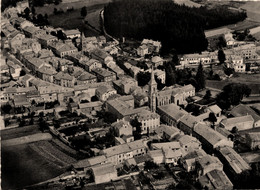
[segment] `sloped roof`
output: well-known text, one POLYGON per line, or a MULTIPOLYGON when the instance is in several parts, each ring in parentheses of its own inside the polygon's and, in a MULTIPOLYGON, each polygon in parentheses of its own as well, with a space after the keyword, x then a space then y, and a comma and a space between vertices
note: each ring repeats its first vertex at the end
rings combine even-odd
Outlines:
POLYGON ((221 121, 221 123, 227 127, 230 125, 231 125, 231 126, 239 123, 250 122, 254 122, 254 120, 252 116, 251 115, 247 115, 245 116, 230 118, 228 118, 221 121))
POLYGON ((241 104, 239 104, 239 105, 233 108, 230 113, 232 115, 235 117, 250 115, 252 116, 255 122, 259 121, 260 120, 260 116, 258 115, 257 114, 257 113, 248 106, 241 104))
POLYGON ((94 176, 101 176, 107 174, 113 173, 117 173, 117 171, 114 165, 113 165, 109 163, 108 164, 104 164, 95 166, 92 167, 92 169, 94 176))

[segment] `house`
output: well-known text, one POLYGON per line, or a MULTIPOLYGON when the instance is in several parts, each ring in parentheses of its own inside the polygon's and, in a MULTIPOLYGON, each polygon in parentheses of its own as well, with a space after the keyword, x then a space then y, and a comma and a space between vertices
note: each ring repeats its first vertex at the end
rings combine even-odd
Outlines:
POLYGON ((213 170, 200 177, 199 178, 198 180, 200 184, 202 189, 218 189, 227 190, 231 190, 233 189, 233 185, 232 183, 227 176, 223 171, 215 170, 213 170))
POLYGON ((196 168, 196 161, 199 157, 203 157, 207 155, 205 151, 202 149, 189 149, 187 152, 187 154, 183 156, 180 160, 180 162, 184 168, 185 168, 187 172, 194 171, 196 168))
POLYGON ((113 66, 108 66, 109 69, 115 73, 118 78, 122 76, 124 76, 124 72, 120 67, 116 65, 111 65, 113 66))
POLYGON ((239 131, 243 130, 252 129, 254 124, 254 120, 252 116, 250 115, 246 115, 248 116, 242 116, 238 117, 230 118, 223 119, 220 123, 221 126, 230 131, 234 128, 232 127, 236 127, 238 130, 239 131))
POLYGON ((7 64, 8 65, 11 76, 12 74, 13 79, 17 80, 20 76, 20 73, 22 69, 19 65, 14 63, 11 61, 7 61, 6 65, 7 64))
POLYGON ((26 37, 31 38, 35 38, 39 35, 41 35, 46 34, 45 30, 43 30, 37 27, 33 26, 26 26, 28 27, 23 28, 24 33, 26 37))
POLYGON ((82 103, 79 104, 79 109, 81 113, 86 114, 92 114, 93 111, 101 111, 103 103, 99 101, 95 101, 97 102, 82 103))
POLYGON ((142 156, 140 155, 145 155, 146 153, 146 148, 144 144, 144 142, 141 138, 140 140, 132 141, 133 142, 128 142, 127 144, 129 147, 132 153, 133 157, 142 156))
POLYGON ((80 64, 86 71, 91 72, 93 69, 98 68, 102 68, 102 66, 101 62, 97 61, 99 60, 94 59, 90 59, 87 61, 81 61, 80 64))
POLYGON ((63 33, 65 34, 66 38, 71 39, 75 38, 79 38, 81 36, 81 32, 80 31, 76 29, 71 29, 73 30, 65 30, 63 33))
POLYGON ((115 94, 117 94, 116 90, 114 89, 110 86, 99 86, 96 90, 96 95, 100 101, 105 101, 111 96, 115 94))
POLYGON ((167 150, 165 149, 175 150, 179 150, 181 148, 180 143, 176 141, 173 141, 171 142, 156 143, 152 143, 151 145, 152 149, 156 150, 160 149, 164 149, 167 150))
POLYGON ((36 76, 45 81, 53 83, 54 81, 54 75, 58 74, 57 73, 57 72, 52 66, 52 68, 44 66, 39 68, 36 71, 36 76))
POLYGON ((246 143, 250 148, 252 150, 256 150, 260 149, 260 132, 254 132, 250 133, 247 133, 245 137, 246 139, 246 143))
POLYGON ((160 80, 162 84, 165 84, 166 76, 165 71, 164 71, 157 69, 155 70, 154 71, 154 75, 160 80))
POLYGON ((75 78, 67 73, 65 73, 61 71, 57 73, 54 77, 54 83, 63 87, 73 87, 75 82, 75 78))
POLYGON ((137 55, 142 56, 140 57, 144 57, 146 54, 150 53, 148 51, 148 46, 144 45, 142 45, 138 47, 137 50, 137 55))
POLYGON ((146 161, 151 161, 151 156, 150 158, 149 154, 145 154, 143 155, 134 157, 129 159, 125 161, 125 164, 128 168, 132 166, 136 166, 136 164, 139 168, 143 168, 146 161))
POLYGON ((232 55, 229 57, 231 58, 227 57, 227 67, 232 68, 233 68, 235 72, 241 73, 245 73, 246 71, 246 64, 245 64, 242 56, 232 55))
POLYGON ((21 45, 17 44, 17 46, 12 48, 14 49, 13 51, 17 52, 18 56, 18 60, 19 58, 21 61, 22 54, 26 52, 32 52, 36 54, 38 54, 39 53, 41 49, 41 45, 40 44, 37 40, 28 38, 24 38, 22 39, 22 43, 21 45))
POLYGON ((188 112, 187 112, 180 107, 175 104, 167 104, 169 105, 160 106, 158 107, 157 112, 160 116, 167 124, 172 126, 176 126, 180 119, 184 116, 188 114, 188 112))
POLYGON ((189 135, 192 134, 193 131, 195 126, 199 123, 199 119, 196 117, 190 114, 187 114, 185 115, 181 118, 180 119, 177 125, 180 130, 184 132, 184 133, 189 135))
POLYGON ((153 56, 155 57, 152 57, 151 61, 155 68, 159 67, 157 66, 162 66, 164 61, 163 60, 162 58, 158 56, 153 56))
POLYGON ((173 139, 180 134, 180 130, 175 127, 171 126, 166 126, 168 125, 161 124, 155 131, 157 135, 161 136, 160 137, 169 141, 173 141, 171 140, 173 139))
POLYGON ((24 63, 26 67, 30 70, 31 70, 32 73, 36 74, 37 70, 38 70, 43 67, 45 67, 51 69, 52 69, 52 66, 41 59, 33 57, 34 58, 27 58, 29 59, 25 60, 25 63, 24 63))
POLYGON ((207 108, 208 111, 214 113, 214 114, 216 117, 220 117, 221 115, 221 110, 222 112, 221 108, 218 107, 220 106, 214 105, 210 106, 207 108))
POLYGON ((101 155, 105 155, 108 161, 109 162, 116 165, 122 163, 124 162, 122 161, 129 159, 133 157, 132 151, 131 150, 127 143, 123 144, 122 144, 105 149, 100 152, 101 155))
POLYGON ((158 128, 160 125, 160 116, 156 113, 154 113, 150 111, 146 111, 139 113, 137 117, 138 121, 142 124, 141 127, 141 134, 145 134, 154 133, 157 127, 158 128))
POLYGON ((227 173, 232 173, 233 175, 237 175, 242 173, 244 171, 250 170, 251 168, 248 164, 233 148, 229 147, 221 147, 218 152, 218 157, 220 160, 224 165, 224 171, 227 173))
POLYGON ((92 58, 97 60, 101 62, 102 64, 106 64, 107 66, 107 63, 110 63, 108 62, 113 61, 113 57, 111 56, 106 52, 102 50, 97 48, 98 49, 93 50, 91 53, 92 58))
POLYGON ((140 43, 143 45, 147 45, 149 49, 149 53, 150 53, 154 52, 159 53, 159 52, 161 48, 162 47, 161 42, 148 39, 142 39, 144 40, 140 43))
POLYGON ((222 171, 223 169, 223 165, 217 157, 209 155, 207 155, 197 158, 197 164, 196 169, 199 177, 200 176, 205 175, 205 174, 210 172, 214 170, 217 170, 222 171))
POLYGON ((226 42, 227 46, 233 46, 235 43, 235 39, 233 38, 233 34, 230 32, 224 34, 224 38, 226 42))
POLYGON ((190 149, 201 149, 201 145, 200 141, 199 141, 195 138, 191 136, 187 135, 181 135, 183 136, 179 136, 176 140, 180 143, 180 146, 186 151, 188 151, 190 149))
POLYGON ((83 72, 79 77, 77 77, 76 81, 77 85, 82 85, 91 83, 95 83, 97 82, 97 78, 96 76, 92 74, 87 72, 83 72))
POLYGON ((68 55, 74 54, 78 52, 77 48, 71 43, 64 43, 60 41, 54 41, 50 43, 48 47, 58 56, 62 58, 68 55))
POLYGON ((117 178, 117 171, 114 165, 107 163, 108 164, 104 164, 91 167, 91 171, 92 170, 95 182, 97 184, 108 182, 110 182, 112 180, 116 180, 117 178))
POLYGON ((73 67, 73 62, 72 62, 69 60, 64 59, 64 58, 55 57, 51 57, 47 59, 44 60, 50 63, 56 70, 59 70, 65 72, 63 71, 68 70, 68 68, 73 67))
POLYGON ((162 149, 158 149, 160 150, 152 150, 148 152, 149 155, 153 161, 154 162, 157 164, 161 164, 164 163, 164 155, 162 149))
POLYGON ((238 46, 239 47, 235 47, 234 46, 233 51, 235 55, 242 56, 244 59, 249 60, 254 60, 258 58, 258 55, 256 51, 257 51, 256 49, 256 45, 253 43, 249 43, 251 44, 246 44, 238 46))
POLYGON ((235 116, 233 117, 238 117, 242 116, 251 115, 253 117, 254 121, 254 127, 259 127, 260 125, 260 117, 253 109, 246 105, 240 104, 239 105, 235 107, 231 110, 230 115, 235 116))
POLYGON ((37 35, 38 42, 42 45, 43 48, 47 48, 52 42, 58 41, 57 37, 49 34, 40 34, 42 35, 37 35))
POLYGON ((117 137, 121 137, 123 135, 128 136, 132 136, 133 134, 133 128, 131 124, 123 119, 122 120, 118 120, 118 121, 113 123, 111 126, 115 128, 117 137))
POLYGON ((137 83, 138 82, 131 77, 124 77, 124 78, 114 81, 113 80, 113 85, 115 89, 116 89, 118 93, 123 95, 130 94, 133 89, 138 86, 137 83))
POLYGON ((72 165, 74 169, 76 169, 78 171, 82 171, 86 172, 88 168, 99 165, 106 164, 107 162, 107 160, 105 156, 103 155, 99 156, 98 156, 91 158, 84 159, 77 162, 72 165))
POLYGON ((175 150, 169 149, 163 149, 164 159, 164 163, 167 164, 172 164, 176 166, 177 164, 178 166, 178 163, 179 159, 183 156, 184 152, 182 149, 175 150))
POLYGON ((195 126, 193 134, 202 144, 203 147, 209 152, 211 152, 218 147, 229 146, 229 147, 233 147, 233 142, 222 135, 216 131, 204 124, 199 123, 199 124, 195 126))
POLYGON ((12 52, 12 53, 16 53, 16 46, 18 45, 22 45, 23 40, 25 37, 26 36, 18 31, 15 31, 11 33, 8 38, 9 46, 12 52))
POLYGON ((116 80, 116 74, 113 72, 107 70, 103 68, 94 68, 96 69, 92 69, 92 71, 97 77, 98 81, 105 82, 113 81, 116 80))

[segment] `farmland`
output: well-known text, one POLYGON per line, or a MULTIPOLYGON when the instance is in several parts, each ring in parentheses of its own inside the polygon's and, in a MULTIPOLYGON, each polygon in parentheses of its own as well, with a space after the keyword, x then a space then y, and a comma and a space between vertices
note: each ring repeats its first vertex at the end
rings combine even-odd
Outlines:
POLYGON ((41 182, 57 176, 61 174, 67 169, 64 165, 63 167, 52 161, 42 156, 36 151, 31 147, 35 145, 34 143, 31 144, 27 144, 8 147, 3 147, 2 150, 2 188, 5 189, 15 188, 19 188, 41 182))

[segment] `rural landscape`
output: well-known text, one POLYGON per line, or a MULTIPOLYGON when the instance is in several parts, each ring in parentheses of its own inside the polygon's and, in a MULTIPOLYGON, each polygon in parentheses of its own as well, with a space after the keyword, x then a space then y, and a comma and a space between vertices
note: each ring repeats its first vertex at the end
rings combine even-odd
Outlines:
POLYGON ((118 189, 134 190, 139 189, 260 189, 260 6, 260 2, 256 1, 171 0, 1 0, 1 96, 0 124, 1 144, 1 190, 12 189, 81 189, 85 190, 118 189))

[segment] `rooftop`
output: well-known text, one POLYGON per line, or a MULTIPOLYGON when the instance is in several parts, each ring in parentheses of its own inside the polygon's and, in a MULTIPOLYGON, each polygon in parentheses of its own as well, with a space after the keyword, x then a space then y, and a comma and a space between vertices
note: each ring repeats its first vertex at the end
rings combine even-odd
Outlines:
POLYGON ((248 133, 247 136, 254 141, 260 141, 260 132, 256 132, 252 133, 248 133))
POLYGON ((226 160, 235 172, 238 174, 246 170, 250 170, 251 169, 247 162, 245 162, 241 156, 232 148, 228 147, 221 147, 219 151, 220 153, 226 160))
POLYGON ((104 77, 108 77, 114 75, 115 75, 115 73, 111 71, 107 70, 103 68, 96 68, 92 70, 93 72, 104 77))
POLYGON ((134 141, 127 143, 130 149, 133 150, 144 148, 145 148, 145 146, 143 140, 137 140, 135 141, 134 141))
POLYGON ((187 112, 180 107, 175 104, 167 104, 169 105, 160 106, 159 105, 158 110, 164 111, 163 112, 171 117, 175 120, 177 121, 178 120, 185 115, 189 113, 187 112))
POLYGON ((94 166, 100 164, 107 161, 106 157, 103 155, 100 156, 97 156, 95 157, 82 160, 81 160, 74 164, 73 165, 74 168, 84 168, 94 166))
POLYGON ((152 147, 155 149, 166 149, 164 150, 169 149, 180 149, 181 147, 180 148, 180 143, 176 141, 172 141, 172 142, 156 143, 152 143, 152 147))
POLYGON ((107 164, 105 164, 94 166, 92 168, 94 176, 100 176, 111 173, 117 173, 117 171, 114 165, 113 165, 109 163, 107 164))
POLYGON ((105 155, 107 157, 111 157, 115 155, 126 153, 131 151, 128 145, 126 144, 123 144, 115 146, 102 150, 102 151, 105 155))
POLYGON ((221 121, 222 124, 228 127, 229 125, 233 125, 232 126, 237 124, 239 123, 250 122, 254 122, 254 120, 252 116, 251 115, 247 115, 245 116, 236 117, 232 118, 228 118, 221 121))
POLYGON ((248 106, 241 104, 239 104, 239 105, 233 108, 230 113, 232 115, 235 117, 250 115, 252 116, 255 122, 259 121, 260 120, 260 116, 258 115, 257 114, 255 111, 248 106))
POLYGON ((190 114, 186 114, 188 115, 184 115, 179 121, 180 122, 186 125, 186 126, 191 128, 191 130, 194 126, 195 125, 199 122, 199 119, 196 117, 190 114))

